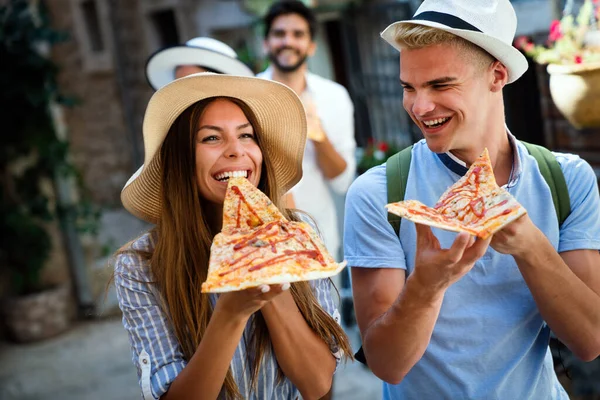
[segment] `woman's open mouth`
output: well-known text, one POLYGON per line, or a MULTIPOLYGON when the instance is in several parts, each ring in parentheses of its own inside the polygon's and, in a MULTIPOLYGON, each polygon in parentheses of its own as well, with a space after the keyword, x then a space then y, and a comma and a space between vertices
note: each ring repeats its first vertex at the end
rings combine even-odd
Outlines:
POLYGON ((237 177, 242 177, 247 178, 250 176, 251 172, 250 170, 237 170, 233 171, 228 171, 217 174, 213 176, 214 179, 220 182, 226 182, 230 179, 228 178, 237 177))

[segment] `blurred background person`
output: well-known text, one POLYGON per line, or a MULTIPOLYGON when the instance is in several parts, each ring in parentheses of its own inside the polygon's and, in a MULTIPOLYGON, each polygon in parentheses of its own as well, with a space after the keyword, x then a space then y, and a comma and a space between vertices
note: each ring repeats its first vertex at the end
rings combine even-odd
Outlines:
POLYGON ((308 126, 308 140, 303 159, 303 178, 291 191, 296 208, 307 212, 314 217, 323 236, 326 245, 331 254, 339 260, 340 239, 337 210, 332 192, 344 195, 355 175, 354 108, 347 90, 337 83, 308 72, 307 59, 316 52, 315 38, 317 22, 313 11, 299 1, 281 1, 273 4, 264 17, 264 47, 270 62, 269 67, 257 76, 283 83, 296 92, 302 99, 306 109, 308 126))
POLYGON ((208 37, 197 37, 189 40, 185 44, 170 47, 157 51, 148 58, 145 69, 146 77, 151 87, 156 90, 175 79, 199 72, 210 72, 244 76, 255 76, 250 68, 237 58, 237 53, 230 46, 218 40, 208 37))

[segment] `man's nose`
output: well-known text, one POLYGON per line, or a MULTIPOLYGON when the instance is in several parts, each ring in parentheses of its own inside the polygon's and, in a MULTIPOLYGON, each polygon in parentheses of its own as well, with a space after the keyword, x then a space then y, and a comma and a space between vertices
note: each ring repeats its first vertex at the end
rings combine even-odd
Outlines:
POLYGON ((426 91, 422 91, 414 94, 414 101, 412 107, 412 111, 415 116, 423 116, 429 113, 435 109, 435 105, 430 95, 426 91))

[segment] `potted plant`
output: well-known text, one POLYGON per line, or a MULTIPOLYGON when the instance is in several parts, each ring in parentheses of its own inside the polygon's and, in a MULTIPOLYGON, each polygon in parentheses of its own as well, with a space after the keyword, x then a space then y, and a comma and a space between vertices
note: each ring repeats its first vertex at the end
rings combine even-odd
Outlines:
POLYGON ((0 6, 0 56, 3 61, 0 65, 0 106, 3 110, 3 143, 0 150, 0 234, 2 238, 0 249, 0 271, 4 278, 9 277, 8 297, 2 300, 3 321, 12 337, 18 341, 30 341, 54 335, 68 327, 69 317, 70 285, 46 287, 41 280, 41 274, 53 248, 53 238, 49 228, 59 214, 78 217, 78 209, 63 210, 56 200, 54 185, 57 176, 75 176, 75 170, 68 160, 68 143, 57 136, 50 107, 65 100, 59 93, 56 82, 57 68, 41 49, 63 40, 64 36, 51 29, 42 3, 35 4, 24 0, 11 0, 0 6))
POLYGON ((399 151, 399 149, 385 141, 377 141, 373 138, 369 138, 367 145, 364 149, 357 165, 357 170, 360 175, 371 168, 384 163, 390 157, 399 151))
MULTIPOLYGON (((598 0, 585 0, 581 6, 576 17, 567 11, 562 19, 553 21, 550 28, 547 46, 535 45, 529 38, 519 37, 514 44, 540 64, 548 64, 547 69, 550 76, 550 92, 557 109, 577 128, 588 128, 600 126, 600 54, 600 6, 598 0)), ((573 0, 568 0, 565 10, 570 11, 573 7, 573 0)))

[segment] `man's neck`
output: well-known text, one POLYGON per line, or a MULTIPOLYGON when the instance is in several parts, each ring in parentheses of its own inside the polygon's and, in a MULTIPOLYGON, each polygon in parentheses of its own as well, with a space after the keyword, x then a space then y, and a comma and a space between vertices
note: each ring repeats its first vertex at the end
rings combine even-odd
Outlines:
POLYGON ((284 84, 296 92, 297 95, 301 95, 306 87, 306 75, 307 67, 305 63, 299 68, 292 72, 285 72, 278 69, 273 65, 271 65, 272 73, 272 80, 279 82, 284 84))

